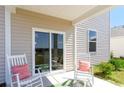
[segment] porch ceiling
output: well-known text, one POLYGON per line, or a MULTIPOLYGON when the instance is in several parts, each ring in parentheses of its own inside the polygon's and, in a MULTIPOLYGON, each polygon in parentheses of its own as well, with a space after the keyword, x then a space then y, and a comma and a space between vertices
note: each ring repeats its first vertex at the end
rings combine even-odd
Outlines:
POLYGON ((107 9, 111 7, 111 6, 104 5, 100 6, 96 5, 24 5, 22 6, 16 6, 16 7, 32 11, 47 15, 63 19, 68 20, 73 22, 71 23, 75 23, 74 24, 82 20, 83 19, 87 18, 91 16, 107 9))
POLYGON ((65 19, 71 21, 73 21, 74 20, 88 11, 93 8, 97 6, 95 5, 31 5, 29 6, 17 6, 17 7, 28 10, 33 11, 44 14, 60 18, 65 19))

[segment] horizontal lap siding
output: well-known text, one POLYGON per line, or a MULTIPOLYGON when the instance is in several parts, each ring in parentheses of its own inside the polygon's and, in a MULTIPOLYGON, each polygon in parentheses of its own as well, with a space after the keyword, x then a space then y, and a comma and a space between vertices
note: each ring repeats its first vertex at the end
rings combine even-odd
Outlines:
POLYGON ((111 38, 114 37, 124 36, 124 27, 114 27, 116 28, 112 28, 111 31, 111 38))
POLYGON ((73 64, 73 26, 72 26, 70 21, 67 21, 60 19, 48 16, 37 13, 32 12, 20 9, 17 9, 16 14, 12 14, 12 54, 15 55, 19 54, 23 54, 25 53, 27 55, 28 61, 31 67, 32 67, 32 27, 34 27, 48 29, 60 31, 62 31, 66 33, 66 51, 67 49, 66 57, 67 55, 66 60, 66 64, 67 70, 71 70, 73 65, 72 62, 73 64))
MULTIPOLYGON (((88 29, 93 29, 97 30, 98 37, 97 40, 97 52, 93 54, 91 54, 91 58, 92 64, 96 64, 102 61, 105 61, 109 59, 110 45, 110 36, 109 21, 109 13, 104 13, 106 14, 102 14, 94 18, 85 20, 81 22, 81 23, 76 26, 77 34, 77 52, 80 53, 88 52, 88 36, 87 38, 88 34, 88 29)), ((77 58, 79 58, 79 54, 78 53, 77 58)))
POLYGON ((0 84, 5 82, 5 10, 4 6, 0 6, 0 84))
POLYGON ((66 31, 66 70, 69 71, 74 69, 74 31, 72 32, 68 31, 67 33, 66 31))
POLYGON ((124 54, 124 43, 121 41, 124 41, 124 37, 122 36, 117 36, 115 37, 111 37, 111 45, 110 43, 111 47, 112 48, 110 48, 113 53, 114 58, 115 57, 119 57, 122 56, 123 58, 124 54))
POLYGON ((124 26, 119 26, 117 27, 113 27, 111 30, 111 45, 110 43, 111 47, 110 45, 111 48, 110 48, 114 55, 114 57, 117 57, 124 56, 124 43, 121 41, 124 41, 124 26))

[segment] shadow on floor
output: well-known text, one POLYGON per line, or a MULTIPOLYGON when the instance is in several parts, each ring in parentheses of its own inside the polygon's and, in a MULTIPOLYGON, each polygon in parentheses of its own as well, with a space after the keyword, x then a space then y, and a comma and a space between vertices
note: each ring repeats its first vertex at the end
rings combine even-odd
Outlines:
POLYGON ((49 80, 47 77, 43 77, 43 83, 44 87, 48 87, 53 85, 49 80))
POLYGON ((0 84, 0 87, 6 87, 6 85, 7 84, 4 83, 0 84))

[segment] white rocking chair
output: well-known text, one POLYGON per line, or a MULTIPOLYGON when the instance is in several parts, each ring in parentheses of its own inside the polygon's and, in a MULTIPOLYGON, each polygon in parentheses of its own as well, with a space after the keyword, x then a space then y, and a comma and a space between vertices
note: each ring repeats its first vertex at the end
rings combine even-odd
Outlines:
MULTIPOLYGON (((91 60, 90 62, 91 58, 90 60, 90 54, 86 53, 81 53, 77 54, 79 55, 77 59, 78 62, 75 63, 75 67, 74 76, 75 80, 85 79, 83 80, 85 81, 84 84, 85 82, 84 86, 86 86, 86 83, 90 83, 90 86, 93 86, 94 82, 93 69, 91 65, 91 60), (83 70, 85 71, 78 69, 80 68, 79 65, 80 65, 79 61, 82 61, 80 60, 84 60, 80 63, 87 64, 89 69, 89 70, 87 71, 83 70)), ((84 68, 82 67, 82 69, 86 69, 84 68)))
POLYGON ((38 73, 34 75, 31 74, 30 76, 24 79, 20 79, 20 77, 19 73, 15 74, 12 73, 12 67, 18 66, 22 66, 26 64, 28 64, 27 59, 25 54, 23 55, 9 56, 7 56, 8 69, 9 79, 11 83, 11 87, 43 87, 43 83, 42 78, 40 71, 40 69, 36 69, 38 73), (14 81, 13 79, 14 77, 14 81))

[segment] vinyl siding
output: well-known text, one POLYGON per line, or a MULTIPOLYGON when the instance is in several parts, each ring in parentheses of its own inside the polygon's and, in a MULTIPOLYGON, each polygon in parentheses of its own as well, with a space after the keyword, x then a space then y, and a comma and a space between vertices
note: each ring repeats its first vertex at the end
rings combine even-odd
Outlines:
POLYGON ((110 45, 111 47, 110 48, 113 53, 113 56, 116 57, 120 57, 120 56, 124 57, 124 41, 123 43, 124 39, 124 36, 115 36, 117 37, 113 37, 112 36, 110 45))
POLYGON ((5 11, 4 6, 0 6, 0 84, 5 82, 5 11))
POLYGON ((78 55, 77 56, 77 60, 79 60, 80 53, 87 53, 88 51, 88 29, 95 29, 97 32, 97 52, 95 53, 91 53, 91 60, 92 64, 97 64, 102 61, 108 60, 109 59, 110 45, 110 36, 109 21, 109 13, 106 13, 102 14, 94 18, 85 20, 81 22, 82 23, 76 25, 77 37, 77 51, 78 55))
POLYGON ((122 25, 123 26, 113 27, 111 30, 111 37, 110 48, 114 55, 114 57, 117 57, 124 56, 124 43, 121 41, 124 41, 124 26, 122 25))
POLYGON ((111 31, 111 38, 115 37, 124 36, 124 26, 120 26, 118 27, 112 28, 111 31))
POLYGON ((66 70, 69 71, 74 69, 74 31, 72 32, 68 31, 67 33, 66 31, 66 70))
POLYGON ((37 28, 48 29, 52 30, 61 31, 65 32, 66 36, 66 69, 68 71, 72 69, 73 69, 73 65, 74 61, 73 62, 74 55, 73 50, 73 34, 74 30, 72 25, 70 21, 68 21, 61 19, 45 15, 29 11, 28 11, 21 9, 17 8, 16 13, 17 14, 12 14, 12 55, 23 54, 25 53, 27 56, 28 61, 30 65, 31 68, 32 66, 32 28, 37 28))

